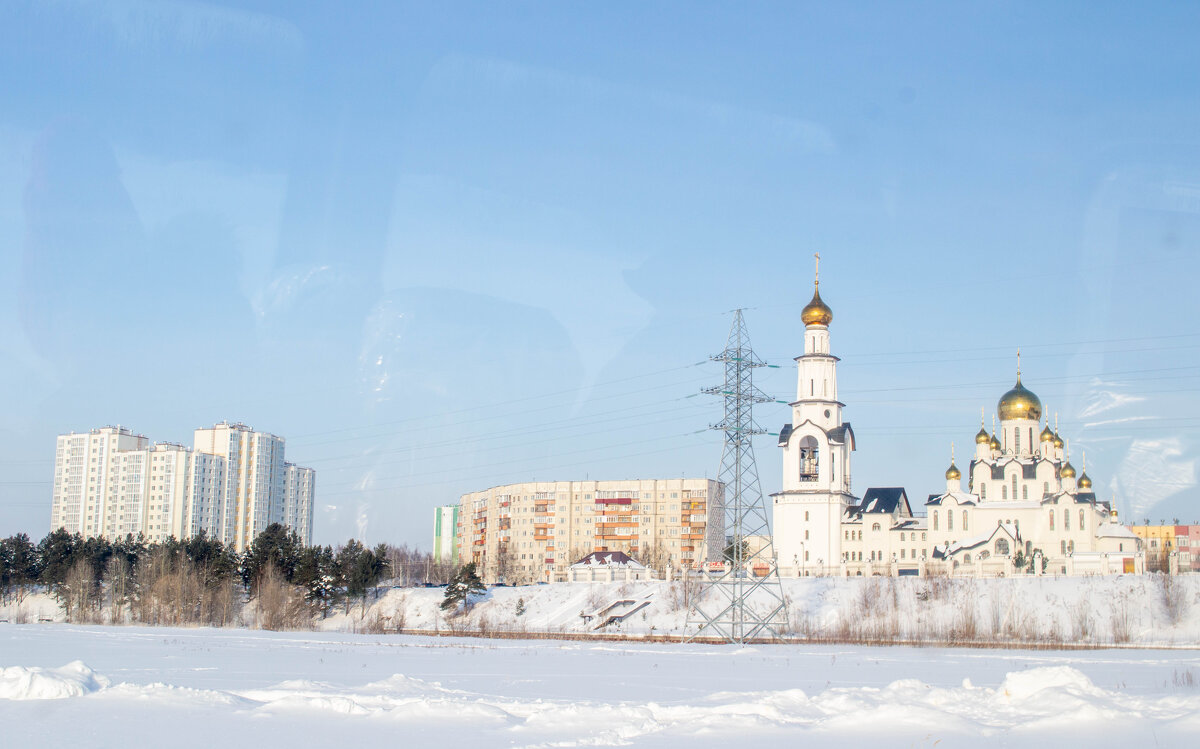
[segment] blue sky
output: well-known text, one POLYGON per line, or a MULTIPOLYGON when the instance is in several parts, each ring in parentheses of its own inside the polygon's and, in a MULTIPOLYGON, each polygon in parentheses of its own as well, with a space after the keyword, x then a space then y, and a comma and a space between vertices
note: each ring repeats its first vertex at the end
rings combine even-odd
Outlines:
MULTIPOLYGON (((518 480, 714 475, 719 464, 718 403, 693 394, 721 376, 704 358, 723 346, 732 307, 744 307, 756 350, 780 368, 761 371, 760 385, 785 402, 795 394, 791 358, 802 351, 800 310, 811 295, 812 253, 819 250, 846 415, 859 437, 854 488, 901 484, 915 498, 940 490, 952 440, 968 451, 980 417, 1012 383, 1018 345, 1026 384, 1043 398, 1106 500, 1114 496, 1126 519, 1197 519, 1200 218, 1200 8, 1194 4, 1002 3, 891 4, 729 3, 458 4, 176 3, 7 3, 0 12, 0 384, 6 408, 0 431, 0 534, 47 531, 54 434, 119 422, 158 440, 190 442, 192 429, 229 418, 287 437, 289 459, 319 469, 315 539, 430 544, 432 508, 470 490, 518 480)), ((778 450, 768 437, 757 446, 764 489, 780 487, 778 450)), ((756 414, 774 432, 788 417, 779 404, 756 414)))

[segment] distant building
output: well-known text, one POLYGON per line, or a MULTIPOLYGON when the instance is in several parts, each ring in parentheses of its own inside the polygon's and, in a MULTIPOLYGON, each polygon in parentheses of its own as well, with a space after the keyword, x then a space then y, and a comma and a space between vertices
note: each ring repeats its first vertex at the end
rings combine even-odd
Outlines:
POLYGON ((86 537, 101 536, 112 539, 141 534, 152 543, 172 537, 184 539, 203 531, 242 552, 252 539, 274 521, 290 526, 306 544, 311 542, 312 509, 315 496, 315 471, 284 462, 284 439, 237 424, 224 423, 195 431, 194 450, 175 443, 149 444, 148 438, 121 427, 103 427, 84 434, 64 434, 57 438, 51 514, 51 529, 63 528, 86 537))
POLYGON ((475 562, 486 582, 553 582, 567 580, 569 566, 592 552, 622 551, 650 568, 694 568, 704 563, 710 548, 724 548, 722 485, 711 479, 682 479, 534 482, 507 485, 462 495, 459 507, 458 557, 461 563, 475 562))
POLYGON ((569 567, 569 582, 595 582, 636 581, 653 579, 652 571, 623 552, 592 552, 569 567))
POLYGON ((433 556, 436 561, 443 562, 456 562, 458 558, 458 535, 459 505, 448 505, 435 508, 433 551, 433 556))
POLYGON ((1161 524, 1157 525, 1144 524, 1129 526, 1130 531, 1142 541, 1146 557, 1146 567, 1148 571, 1157 571, 1175 573, 1200 572, 1200 524, 1161 524))

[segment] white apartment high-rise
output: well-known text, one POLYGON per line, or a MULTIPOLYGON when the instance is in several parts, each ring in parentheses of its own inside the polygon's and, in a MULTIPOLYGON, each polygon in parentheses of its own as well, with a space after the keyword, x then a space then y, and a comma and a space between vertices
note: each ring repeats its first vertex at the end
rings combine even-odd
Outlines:
POLYGON ((243 424, 222 422, 212 427, 196 429, 194 435, 195 452, 219 456, 226 460, 224 507, 219 534, 214 528, 212 532, 241 553, 271 522, 283 523, 286 486, 286 473, 284 457, 284 440, 272 434, 256 431, 243 424))
POLYGON ((240 424, 224 423, 195 431, 195 451, 174 443, 149 444, 147 438, 120 427, 104 427, 85 434, 60 435, 56 447, 51 526, 88 537, 103 536, 112 539, 141 534, 154 543, 170 537, 186 538, 203 531, 241 551, 267 526, 276 522, 289 526, 305 544, 311 543, 312 509, 315 496, 315 471, 284 462, 284 439, 240 424))

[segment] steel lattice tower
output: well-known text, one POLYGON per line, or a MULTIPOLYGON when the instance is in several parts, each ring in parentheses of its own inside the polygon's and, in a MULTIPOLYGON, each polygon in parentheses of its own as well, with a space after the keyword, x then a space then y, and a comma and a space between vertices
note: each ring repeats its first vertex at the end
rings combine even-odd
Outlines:
MULTIPOLYGON (((725 380, 722 386, 706 388, 703 392, 724 397, 724 418, 710 428, 724 432, 724 444, 719 479, 726 489, 719 510, 723 513, 726 548, 709 550, 709 562, 723 559, 724 565, 720 572, 706 568, 699 573, 701 588, 693 600, 687 624, 700 627, 689 639, 702 636, 719 638, 732 643, 743 643, 755 637, 779 637, 779 627, 785 623, 785 602, 778 573, 767 513, 762 494, 752 444, 753 436, 766 433, 753 421, 753 404, 774 401, 753 386, 753 370, 767 365, 755 356, 751 348, 741 309, 735 311, 725 350, 710 359, 724 364, 725 380), (752 552, 747 539, 752 535, 766 541, 752 552)), ((717 519, 710 508, 710 523, 717 519)))

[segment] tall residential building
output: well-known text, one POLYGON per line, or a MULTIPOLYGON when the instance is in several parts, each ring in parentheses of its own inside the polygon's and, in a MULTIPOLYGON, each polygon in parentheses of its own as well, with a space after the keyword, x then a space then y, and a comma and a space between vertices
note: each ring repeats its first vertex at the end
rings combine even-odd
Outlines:
POLYGON ((147 438, 120 427, 104 427, 85 434, 60 435, 57 440, 50 526, 88 537, 101 536, 113 539, 140 534, 152 542, 174 537, 183 539, 203 531, 241 550, 272 521, 288 525, 306 544, 311 542, 312 510, 315 494, 315 471, 284 462, 284 439, 237 424, 219 424, 211 428, 196 430, 196 450, 172 443, 149 444, 147 438))
POLYGON ((86 433, 60 435, 57 439, 52 497, 51 526, 86 536, 104 535, 106 519, 117 512, 119 485, 117 472, 118 458, 123 453, 146 449, 148 438, 121 427, 106 426, 86 433))
POLYGON ((448 505, 435 508, 433 551, 434 560, 449 562, 456 561, 458 556, 458 546, 457 542, 458 532, 459 505, 448 505))
POLYGON ((678 479, 540 482, 505 485, 461 496, 459 515, 458 552, 460 563, 475 562, 486 581, 533 582, 566 580, 568 566, 593 551, 621 551, 651 567, 671 565, 675 570, 700 566, 706 559, 709 548, 724 548, 723 485, 712 479, 678 479))
POLYGON ((283 511, 283 523, 294 530, 308 544, 311 538, 313 501, 315 496, 315 470, 290 463, 285 463, 285 493, 283 511))
POLYGON ((194 448, 196 452, 219 456, 226 460, 225 505, 221 520, 219 536, 224 543, 233 544, 238 553, 242 551, 271 523, 283 523, 286 486, 286 473, 284 457, 284 440, 272 434, 256 431, 244 424, 223 422, 212 427, 196 429, 194 435, 194 448))

